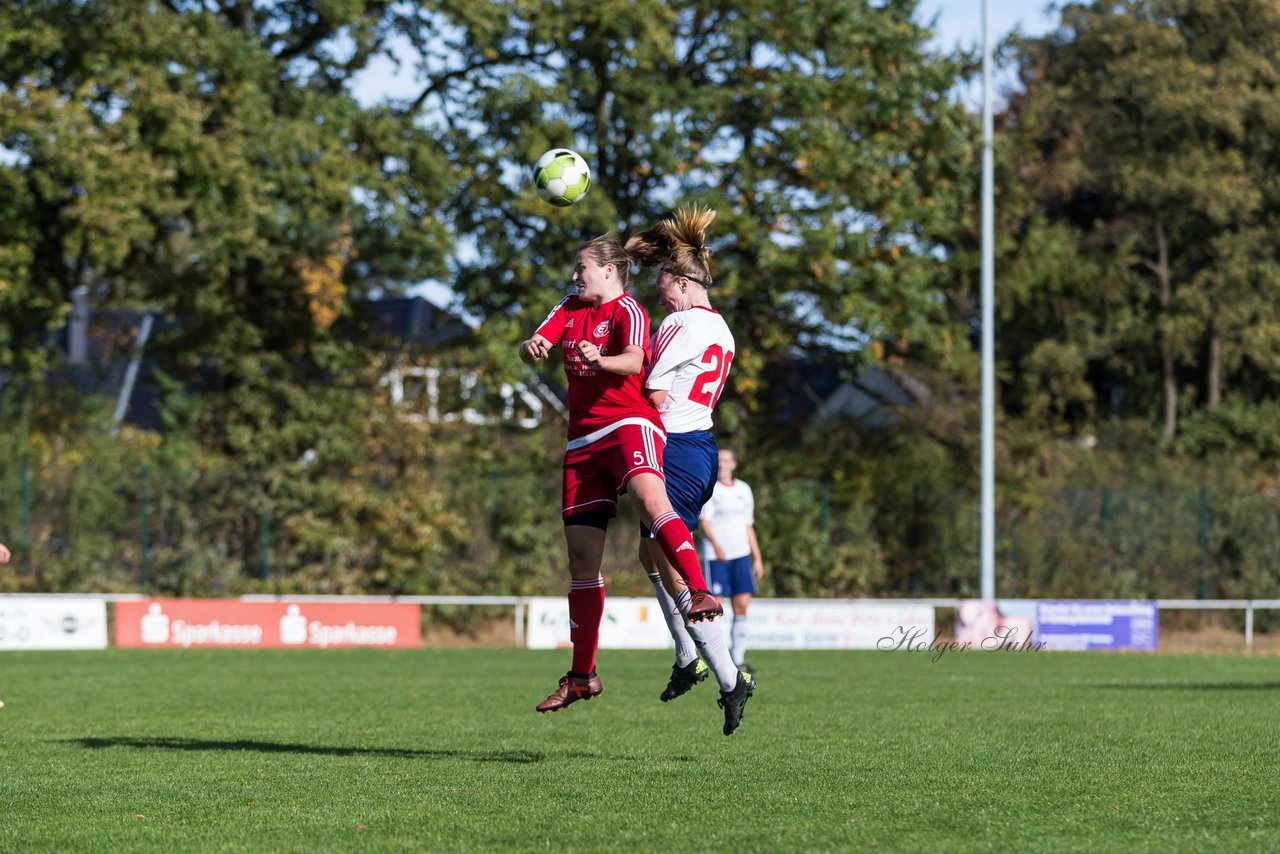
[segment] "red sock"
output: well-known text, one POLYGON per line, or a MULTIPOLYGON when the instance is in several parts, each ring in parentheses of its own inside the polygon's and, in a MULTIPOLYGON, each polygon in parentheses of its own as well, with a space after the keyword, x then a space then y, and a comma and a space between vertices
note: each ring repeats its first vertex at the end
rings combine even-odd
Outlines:
POLYGON ((570 637, 573 646, 572 671, 582 674, 590 674, 594 669, 605 599, 604 581, 602 577, 588 580, 572 580, 568 596, 570 624, 570 637))
POLYGON ((651 527, 656 539, 668 560, 677 570, 692 592, 709 588, 703 575, 692 538, 687 527, 676 513, 670 512, 655 519, 651 527))

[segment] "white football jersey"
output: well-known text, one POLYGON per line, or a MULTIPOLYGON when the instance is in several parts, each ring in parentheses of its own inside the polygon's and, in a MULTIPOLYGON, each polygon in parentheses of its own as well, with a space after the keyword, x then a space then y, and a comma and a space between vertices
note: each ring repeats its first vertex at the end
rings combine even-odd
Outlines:
POLYGON ((660 324, 651 339, 652 360, 645 384, 646 389, 667 391, 668 395, 658 410, 668 434, 712 429, 713 410, 724 388, 734 355, 735 342, 727 324, 719 313, 709 308, 695 307, 668 315, 660 324))
MULTIPOLYGON (((736 480, 728 486, 717 479, 712 497, 701 510, 700 518, 711 531, 725 552, 727 561, 750 555, 751 551, 748 528, 754 525, 754 495, 746 481, 736 480)), ((704 557, 708 562, 716 557, 709 541, 704 539, 704 557)))

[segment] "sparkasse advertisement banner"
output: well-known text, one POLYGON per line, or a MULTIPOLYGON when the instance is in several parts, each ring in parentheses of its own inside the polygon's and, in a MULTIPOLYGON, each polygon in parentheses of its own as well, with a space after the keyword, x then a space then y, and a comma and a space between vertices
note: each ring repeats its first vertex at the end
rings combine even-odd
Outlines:
POLYGON ((53 596, 45 597, 19 596, 0 596, 0 650, 40 650, 105 649, 107 645, 107 614, 105 601, 101 599, 53 596))
MULTIPOLYGON (((751 604, 747 619, 751 626, 751 646, 758 649, 876 649, 881 639, 900 635, 903 630, 919 630, 921 638, 934 636, 934 609, 931 605, 837 601, 789 601, 756 598, 751 604)), ((673 644, 662 615, 654 598, 611 597, 606 600, 599 641, 600 648, 663 649, 673 644)), ((529 648, 553 648, 570 646, 567 599, 560 597, 536 597, 529 601, 526 641, 529 648)), ((733 623, 726 601, 725 630, 733 623)))
POLYGON ((119 647, 152 647, 312 648, 325 649, 361 647, 386 648, 419 646, 421 641, 420 608, 418 604, 282 602, 244 602, 232 599, 149 599, 116 603, 115 638, 119 647))

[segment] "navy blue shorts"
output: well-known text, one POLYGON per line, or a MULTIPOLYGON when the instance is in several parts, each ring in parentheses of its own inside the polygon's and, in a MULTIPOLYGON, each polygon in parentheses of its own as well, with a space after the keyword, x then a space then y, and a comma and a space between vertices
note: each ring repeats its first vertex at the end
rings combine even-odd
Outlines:
POLYGON ((757 593, 753 570, 753 562, 751 554, 726 561, 709 560, 707 579, 713 594, 717 596, 733 596, 741 594, 753 594, 757 593))
MULTIPOLYGON (((701 509, 711 497, 718 475, 718 448, 714 437, 710 431, 669 434, 663 454, 663 469, 667 494, 673 508, 691 532, 697 530, 701 509)), ((641 537, 653 538, 650 530, 641 524, 641 537)))

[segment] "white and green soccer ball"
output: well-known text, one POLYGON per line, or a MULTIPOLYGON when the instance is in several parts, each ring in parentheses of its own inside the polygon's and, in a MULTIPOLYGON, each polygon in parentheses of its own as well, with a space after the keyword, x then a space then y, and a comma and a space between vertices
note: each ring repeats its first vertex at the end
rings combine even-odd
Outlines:
POLYGON ((540 197, 556 206, 567 207, 583 199, 591 187, 591 171, 585 160, 574 151, 562 147, 546 151, 535 163, 533 169, 534 185, 540 197))

